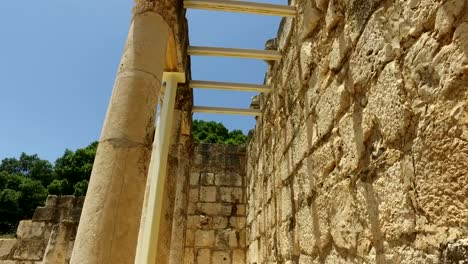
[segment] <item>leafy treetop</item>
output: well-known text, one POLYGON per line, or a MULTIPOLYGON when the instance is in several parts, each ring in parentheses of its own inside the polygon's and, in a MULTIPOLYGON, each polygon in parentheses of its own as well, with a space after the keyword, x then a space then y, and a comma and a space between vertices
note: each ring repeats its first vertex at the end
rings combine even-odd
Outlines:
POLYGON ((248 138, 241 130, 235 130, 229 131, 223 124, 212 121, 194 120, 192 126, 192 131, 195 142, 206 143, 229 144, 234 145, 238 145, 246 143, 248 138))

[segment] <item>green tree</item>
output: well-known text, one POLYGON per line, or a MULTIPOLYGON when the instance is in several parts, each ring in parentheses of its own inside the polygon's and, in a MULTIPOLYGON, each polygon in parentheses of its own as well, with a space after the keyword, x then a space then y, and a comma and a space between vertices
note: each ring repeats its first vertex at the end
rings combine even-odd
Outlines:
POLYGON ((78 149, 74 152, 67 149, 62 157, 56 160, 55 165, 55 172, 56 176, 61 182, 56 182, 47 189, 55 194, 74 194, 76 190, 75 185, 79 182, 80 195, 84 195, 86 193, 87 185, 91 173, 94 160, 96 153, 98 142, 94 142, 85 148, 78 149))
POLYGON ((0 219, 0 233, 6 233, 14 231, 19 220, 31 217, 36 207, 43 204, 47 195, 47 191, 40 181, 31 178, 23 174, 19 173, 10 174, 4 171, 0 172, 0 215, 2 216, 0 219))
POLYGON ((19 158, 6 158, 0 162, 0 233, 10 233, 14 232, 19 221, 31 217, 36 207, 43 204, 48 194, 63 195, 74 195, 78 196, 85 195, 97 148, 97 141, 86 147, 75 151, 66 150, 63 156, 56 160, 54 167, 50 162, 41 159, 36 155, 29 155, 22 153, 19 158))
POLYGON ((227 144, 238 145, 246 143, 248 138, 247 136, 243 134, 241 130, 234 130, 230 132, 228 130, 223 124, 212 121, 194 120, 192 127, 192 131, 195 142, 208 143, 227 144))
POLYGON ((20 174, 32 179, 38 180, 45 186, 51 183, 54 179, 53 165, 49 161, 40 159, 37 154, 29 155, 22 153, 18 159, 14 158, 7 158, 2 161, 0 165, 0 170, 9 174, 20 174))

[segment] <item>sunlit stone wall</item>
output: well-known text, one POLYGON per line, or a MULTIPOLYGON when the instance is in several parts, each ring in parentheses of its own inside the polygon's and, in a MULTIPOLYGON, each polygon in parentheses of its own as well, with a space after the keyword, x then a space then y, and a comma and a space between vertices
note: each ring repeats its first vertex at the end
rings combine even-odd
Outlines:
POLYGON ((296 0, 289 3, 299 8, 298 18, 283 20, 276 41, 271 41, 283 55, 283 59, 271 65, 264 81, 273 89, 272 93, 260 96, 260 106, 264 115, 257 120, 255 134, 248 148, 247 183, 248 212, 247 217, 248 263, 457 263, 468 258, 468 3, 464 0, 435 1, 319 0, 296 0))

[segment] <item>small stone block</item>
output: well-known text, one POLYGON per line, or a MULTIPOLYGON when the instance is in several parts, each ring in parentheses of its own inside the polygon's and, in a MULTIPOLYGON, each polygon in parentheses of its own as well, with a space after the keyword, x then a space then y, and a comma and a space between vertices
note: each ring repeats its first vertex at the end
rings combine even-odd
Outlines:
POLYGON ((246 214, 246 206, 243 204, 238 204, 237 206, 236 204, 237 212, 236 210, 236 215, 241 216, 245 216, 246 214))
POLYGON ((231 263, 240 264, 244 264, 246 260, 246 256, 244 250, 233 250, 233 262, 231 263))
POLYGON ((11 251, 15 244, 16 244, 17 240, 15 239, 0 239, 0 259, 10 254, 11 251))
POLYGON ((199 192, 198 188, 190 188, 189 193, 189 202, 197 202, 199 199, 199 192))
POLYGON ((237 232, 235 230, 231 229, 225 229, 227 230, 222 230, 218 232, 216 238, 216 242, 215 244, 217 248, 222 249, 237 248, 238 246, 237 232))
POLYGON ((213 185, 214 183, 214 173, 202 173, 201 176, 201 185, 213 185))
POLYGON ((190 176, 190 185, 197 185, 199 184, 199 180, 200 174, 198 173, 191 173, 190 176))
POLYGON ((226 204, 222 204, 221 209, 221 210, 220 214, 224 216, 230 216, 232 213, 232 205, 226 204))
POLYGON ((34 211, 33 218, 31 219, 38 221, 52 221, 55 215, 56 209, 51 207, 39 207, 34 211))
POLYGON ((231 217, 229 222, 232 227, 240 229, 244 228, 246 224, 246 218, 244 217, 231 217))
POLYGON ((57 205, 57 203, 58 197, 55 195, 49 195, 46 200, 45 206, 49 207, 53 207, 57 205))
POLYGON ((17 229, 17 237, 23 239, 29 239, 33 238, 38 239, 48 239, 50 235, 50 233, 52 229, 52 224, 50 223, 33 221, 29 220, 23 220, 22 222, 21 220, 17 229))
POLYGON ((184 264, 193 264, 195 263, 194 260, 195 262, 194 249, 192 248, 185 248, 184 260, 184 264))
POLYGON ((185 244, 189 247, 194 246, 195 236, 195 231, 193 230, 186 230, 185 244))
POLYGON ((212 230, 197 230, 195 233, 195 246, 198 247, 211 247, 214 245, 215 239, 215 232, 212 230))
POLYGON ((198 227, 200 223, 200 217, 197 215, 189 215, 187 218, 187 229, 194 229, 198 228, 198 227))
POLYGON ((212 186, 204 186, 200 188, 200 200, 203 202, 215 202, 216 200, 216 187, 212 186))
POLYGON ((197 209, 196 213, 210 215, 220 215, 221 213, 221 209, 222 207, 220 203, 198 203, 197 205, 197 209))
POLYGON ((241 175, 237 174, 217 174, 215 178, 215 184, 219 186, 242 186, 242 179, 241 175))
POLYGON ((47 241, 45 240, 33 239, 25 239, 23 240, 19 240, 17 246, 16 246, 13 254, 13 258, 15 259, 30 260, 34 260, 38 261, 42 260, 47 243, 47 241))
POLYGON ((221 201, 226 202, 232 202, 241 203, 242 201, 242 197, 243 191, 242 193, 242 188, 220 187, 220 195, 221 201))
POLYGON ((196 264, 210 264, 210 261, 211 253, 209 249, 200 249, 199 251, 198 249, 197 260, 196 264))
POLYGON ((227 227, 228 223, 228 219, 227 217, 219 216, 216 216, 212 217, 210 228, 213 229, 224 229, 227 227))
POLYGON ((69 208, 73 208, 75 201, 75 196, 69 195, 63 195, 65 196, 61 196, 58 198, 57 205, 58 207, 69 208))
POLYGON ((213 254, 212 259, 212 263, 221 264, 225 263, 226 264, 231 263, 230 252, 228 251, 214 251, 213 254))

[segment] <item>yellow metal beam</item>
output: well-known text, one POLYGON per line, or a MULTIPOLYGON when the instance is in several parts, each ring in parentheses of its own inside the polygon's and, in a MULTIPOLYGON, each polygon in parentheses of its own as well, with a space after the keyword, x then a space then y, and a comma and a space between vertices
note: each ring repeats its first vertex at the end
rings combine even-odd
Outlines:
POLYGON ((240 91, 259 92, 263 92, 267 93, 270 92, 270 88, 268 86, 264 85, 253 84, 241 83, 233 83, 221 82, 207 81, 193 80, 189 82, 190 89, 191 88, 202 88, 206 89, 229 90, 240 91))
POLYGON ((244 49, 228 48, 214 47, 210 47, 190 46, 188 49, 188 54, 196 56, 220 56, 225 57, 246 58, 250 59, 273 60, 280 60, 282 56, 280 52, 272 50, 264 50, 244 49))
POLYGON ((197 113, 204 113, 221 114, 240 115, 255 116, 259 116, 262 114, 260 110, 256 109, 252 109, 232 108, 212 107, 199 106, 195 106, 192 108, 192 112, 197 113))
POLYGON ((250 2, 231 0, 184 0, 184 8, 197 9, 218 11, 235 12, 254 14, 261 15, 279 16, 288 17, 295 17, 297 13, 296 8, 293 6, 282 5, 250 2))

